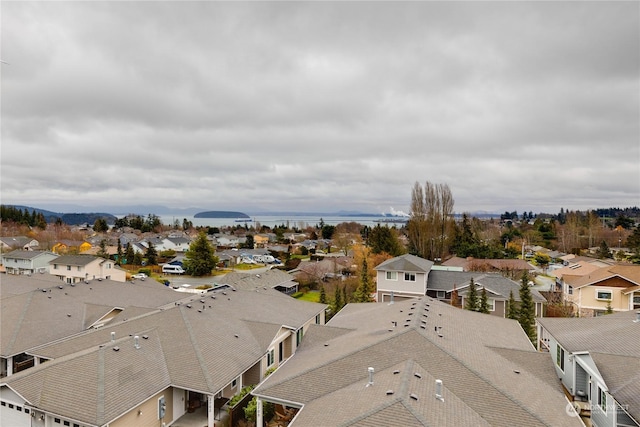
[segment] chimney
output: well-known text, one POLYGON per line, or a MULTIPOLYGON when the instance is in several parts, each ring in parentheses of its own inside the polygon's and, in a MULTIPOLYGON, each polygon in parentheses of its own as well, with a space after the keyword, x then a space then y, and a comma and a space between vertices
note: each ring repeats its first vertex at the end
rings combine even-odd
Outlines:
POLYGON ((115 332, 111 332, 111 342, 115 342, 115 332))
POLYGON ((442 393, 442 380, 438 379, 436 379, 435 384, 436 389, 435 394, 436 399, 441 401, 445 401, 444 400, 442 393))
POLYGON ((134 346, 136 349, 140 349, 139 338, 140 337, 136 335, 135 337, 134 335, 134 346))
POLYGON ((374 368, 372 367, 368 367, 368 369, 369 379, 367 384, 366 387, 372 386, 375 383, 373 382, 374 368))

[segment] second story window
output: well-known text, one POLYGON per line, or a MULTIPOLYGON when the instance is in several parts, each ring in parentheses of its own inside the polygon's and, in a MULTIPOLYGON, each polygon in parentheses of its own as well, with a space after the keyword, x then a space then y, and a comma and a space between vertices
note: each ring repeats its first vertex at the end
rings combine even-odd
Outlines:
POLYGON ((416 277, 415 273, 404 273, 404 280, 407 281, 415 282, 416 281, 416 277))
POLYGON ((387 271, 386 274, 386 280, 397 280, 397 272, 393 271, 387 271))
POLYGON ((67 271, 71 271, 71 266, 69 265, 67 265, 67 271))

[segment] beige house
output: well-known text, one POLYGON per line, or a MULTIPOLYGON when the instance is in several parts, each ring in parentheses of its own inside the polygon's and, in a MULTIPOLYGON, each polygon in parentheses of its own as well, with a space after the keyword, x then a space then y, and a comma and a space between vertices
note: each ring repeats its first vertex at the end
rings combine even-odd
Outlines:
POLYGON ((640 265, 617 265, 599 268, 583 276, 563 275, 563 295, 565 302, 572 305, 576 313, 581 317, 590 317, 604 314, 607 310, 618 311, 640 310, 640 265))
MULTIPOLYGON (((277 367, 294 354, 305 332, 315 323, 324 323, 325 305, 295 300, 273 289, 245 291, 221 285, 213 291, 194 294, 166 309, 120 315, 103 327, 94 328, 66 340, 59 340, 28 351, 38 360, 46 362, 8 377, 0 383, 3 406, 11 405, 14 410, 0 412, 0 424, 18 427, 40 425, 98 426, 103 427, 180 425, 179 419, 189 412, 196 411, 203 414, 199 426, 213 427, 222 406, 245 386, 257 384, 269 369, 277 367)), ((81 283, 74 288, 90 286, 81 283)))
POLYGON ((94 280, 112 280, 122 282, 126 282, 126 272, 114 263, 114 261, 89 255, 62 255, 49 262, 49 273, 56 276, 66 283, 75 283, 94 280))
POLYGON ((433 265, 432 261, 414 255, 407 254, 389 259, 375 267, 377 288, 376 300, 379 302, 388 302, 393 298, 394 300, 421 297, 427 294, 427 284, 429 273, 433 265))

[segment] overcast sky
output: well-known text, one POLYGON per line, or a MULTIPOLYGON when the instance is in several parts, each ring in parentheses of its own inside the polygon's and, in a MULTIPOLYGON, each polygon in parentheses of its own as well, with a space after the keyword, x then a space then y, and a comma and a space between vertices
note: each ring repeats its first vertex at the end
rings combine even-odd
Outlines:
POLYGON ((15 2, 1 2, 1 10, 1 76, 1 202, 46 208, 63 204, 90 206, 146 204, 226 210, 331 212, 344 209, 371 212, 408 211, 413 183, 448 183, 458 212, 514 210, 557 213, 561 209, 640 206, 640 3, 634 1, 494 2, 15 2))

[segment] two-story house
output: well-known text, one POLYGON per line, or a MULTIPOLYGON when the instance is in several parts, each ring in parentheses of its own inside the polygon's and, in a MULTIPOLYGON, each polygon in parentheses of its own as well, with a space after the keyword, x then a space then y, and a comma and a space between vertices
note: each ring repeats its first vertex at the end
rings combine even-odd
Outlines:
MULTIPOLYGON (((456 271, 432 270, 429 275, 427 295, 444 301, 458 307, 464 307, 468 291, 472 280, 478 293, 484 288, 487 294, 490 314, 501 317, 507 317, 509 299, 512 294, 517 304, 520 300, 519 292, 520 284, 498 273, 462 272, 456 271), (455 290, 457 294, 457 301, 452 301, 455 290)), ((543 317, 546 300, 537 289, 531 289, 531 293, 535 306, 535 317, 543 317)))
POLYGON ((89 255, 63 255, 54 259, 49 262, 49 273, 56 276, 66 283, 75 283, 97 279, 98 280, 112 280, 122 282, 126 282, 126 272, 116 265, 114 261, 89 255))
POLYGON ((571 396, 572 404, 581 415, 589 420, 589 425, 597 427, 621 427, 640 426, 640 312, 627 311, 598 317, 582 318, 548 318, 538 319, 538 350, 548 352, 555 365, 556 375, 561 381, 567 395, 571 396))
POLYGON ((566 303, 572 306, 578 316, 584 317, 597 316, 609 312, 635 310, 640 309, 640 265, 615 265, 596 269, 586 275, 576 276, 564 275, 562 280, 563 286, 563 297, 566 303))
POLYGON ((3 237, 0 237, 0 252, 10 251, 15 249, 30 250, 34 250, 38 248, 39 244, 38 240, 25 236, 7 236, 3 237))
POLYGON ((388 302, 391 298, 398 299, 414 298, 426 295, 429 272, 434 264, 433 262, 410 254, 407 254, 389 259, 375 267, 377 288, 376 300, 379 302, 388 302))
POLYGON ((44 251, 24 250, 20 249, 2 255, 2 263, 5 269, 8 274, 23 274, 48 273, 49 269, 49 262, 59 257, 58 255, 52 252, 44 251))

